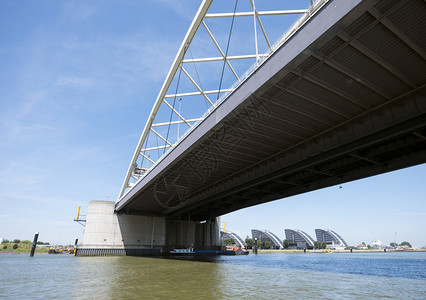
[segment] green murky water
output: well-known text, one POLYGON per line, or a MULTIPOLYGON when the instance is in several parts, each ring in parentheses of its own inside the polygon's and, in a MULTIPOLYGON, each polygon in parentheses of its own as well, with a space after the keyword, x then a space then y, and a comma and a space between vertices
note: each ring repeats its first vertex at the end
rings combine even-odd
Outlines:
POLYGON ((0 255, 0 298, 21 299, 202 299, 296 299, 313 298, 330 299, 401 298, 426 299, 426 253, 389 254, 368 255, 356 254, 270 254, 220 257, 202 261, 136 257, 73 257, 69 255, 37 255, 33 258, 23 255, 0 255))

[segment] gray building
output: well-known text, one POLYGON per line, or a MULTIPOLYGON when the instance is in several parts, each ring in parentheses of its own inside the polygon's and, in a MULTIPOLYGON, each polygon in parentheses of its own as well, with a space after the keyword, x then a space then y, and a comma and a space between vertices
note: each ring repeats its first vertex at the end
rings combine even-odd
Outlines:
POLYGON ((295 229, 285 229, 285 234, 286 238, 289 242, 291 247, 296 247, 300 249, 307 248, 313 248, 314 246, 314 240, 308 234, 301 230, 295 229))
POLYGON ((244 240, 239 236, 235 233, 232 232, 228 230, 226 231, 221 231, 220 234, 221 240, 228 239, 232 239, 234 240, 236 245, 238 245, 241 249, 245 248, 246 244, 244 240))
POLYGON ((257 239, 259 241, 263 244, 267 241, 271 242, 271 247, 277 249, 282 249, 283 247, 282 242, 278 236, 271 232, 266 230, 262 230, 252 229, 252 236, 253 240, 257 239))
POLYGON ((347 247, 348 245, 341 236, 334 231, 327 229, 315 229, 316 237, 317 237, 317 241, 322 243, 324 241, 327 246, 328 247, 332 246, 339 247, 347 247))

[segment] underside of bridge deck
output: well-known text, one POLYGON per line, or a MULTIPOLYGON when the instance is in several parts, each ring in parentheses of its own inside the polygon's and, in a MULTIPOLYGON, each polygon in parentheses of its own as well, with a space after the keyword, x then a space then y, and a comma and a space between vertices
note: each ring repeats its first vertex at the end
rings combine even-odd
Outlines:
POLYGON ((422 0, 366 0, 362 1, 331 1, 243 84, 116 205, 116 210, 121 213, 158 215, 195 220, 205 220, 246 207, 426 162, 426 3, 422 0))

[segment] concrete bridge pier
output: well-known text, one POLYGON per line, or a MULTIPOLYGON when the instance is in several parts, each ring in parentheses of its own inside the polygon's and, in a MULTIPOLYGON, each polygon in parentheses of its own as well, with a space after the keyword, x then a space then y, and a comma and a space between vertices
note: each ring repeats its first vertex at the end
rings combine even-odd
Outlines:
POLYGON ((212 221, 207 221, 202 223, 193 221, 179 220, 166 220, 166 247, 163 248, 168 252, 174 248, 182 248, 193 247, 197 250, 219 250, 221 245, 220 240, 220 230, 219 226, 220 222, 218 217, 212 221))
POLYGON ((164 217, 120 214, 115 213, 115 203, 110 201, 90 201, 88 208, 82 243, 77 248, 76 256, 120 255, 141 256, 153 256, 168 255, 173 248, 185 248, 193 246, 197 250, 220 250, 220 237, 219 218, 202 222, 198 222, 187 220, 171 220, 164 217))

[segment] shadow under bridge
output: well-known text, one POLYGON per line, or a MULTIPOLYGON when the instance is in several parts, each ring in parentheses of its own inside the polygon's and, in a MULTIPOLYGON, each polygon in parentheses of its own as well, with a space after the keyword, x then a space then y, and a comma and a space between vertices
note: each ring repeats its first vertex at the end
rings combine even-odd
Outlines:
POLYGON ((169 217, 203 221, 243 208, 338 184, 419 164, 426 162, 426 7, 424 0, 394 1, 359 0, 343 1, 331 1, 283 45, 196 128, 126 194, 115 206, 118 213, 163 215, 169 217))

